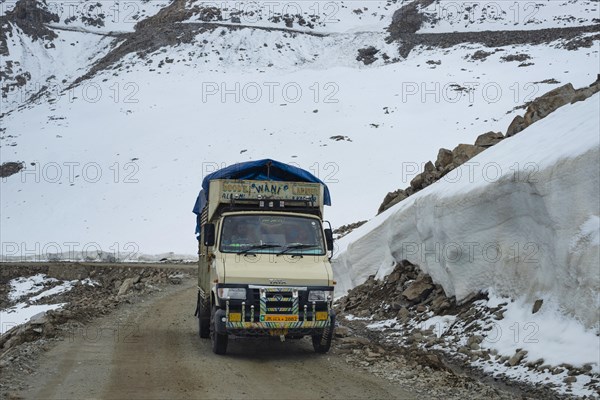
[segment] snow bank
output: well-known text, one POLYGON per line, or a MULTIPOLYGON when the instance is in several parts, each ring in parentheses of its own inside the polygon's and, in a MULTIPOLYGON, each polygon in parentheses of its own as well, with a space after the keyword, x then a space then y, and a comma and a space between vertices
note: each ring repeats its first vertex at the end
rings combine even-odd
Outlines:
POLYGON ((0 310, 0 336, 15 327, 26 323, 39 314, 49 311, 63 308, 68 303, 44 304, 32 304, 45 298, 67 292, 73 289, 77 283, 78 284, 94 286, 98 283, 88 278, 80 281, 75 280, 69 281, 60 281, 42 274, 38 274, 31 276, 12 279, 8 284, 10 291, 7 296, 11 302, 20 301, 8 308, 0 310), (55 285, 49 289, 43 290, 48 285, 55 285))
POLYGON ((391 272, 395 262, 405 259, 417 264, 459 302, 476 292, 490 289, 501 297, 522 298, 528 305, 541 298, 547 304, 555 304, 562 314, 574 316, 588 328, 599 326, 598 314, 600 278, 598 245, 600 201, 599 104, 600 95, 596 94, 587 101, 565 106, 517 135, 485 151, 439 181, 396 205, 337 242, 341 254, 334 260, 338 296, 366 280, 369 275, 384 276, 391 272))

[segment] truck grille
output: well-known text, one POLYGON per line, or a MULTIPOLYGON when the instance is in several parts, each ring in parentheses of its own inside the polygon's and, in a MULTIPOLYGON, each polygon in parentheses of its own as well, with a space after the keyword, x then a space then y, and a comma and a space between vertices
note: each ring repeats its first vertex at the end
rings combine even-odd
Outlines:
POLYGON ((294 298, 292 291, 285 291, 275 292, 265 291, 264 297, 260 297, 261 310, 261 314, 298 314, 298 297, 294 298))
MULTIPOLYGON (((261 315, 298 315, 300 321, 313 319, 313 304, 308 302, 308 291, 298 291, 298 296, 294 298, 292 290, 285 287, 277 288, 273 287, 272 291, 265 291, 265 296, 261 298, 260 289, 251 289, 246 303, 245 314, 245 320, 250 321, 251 306, 254 306, 254 320, 258 321, 261 315), (306 316, 304 313, 306 304, 306 316)), ((315 311, 327 311, 327 304, 320 302, 315 305, 315 311)))

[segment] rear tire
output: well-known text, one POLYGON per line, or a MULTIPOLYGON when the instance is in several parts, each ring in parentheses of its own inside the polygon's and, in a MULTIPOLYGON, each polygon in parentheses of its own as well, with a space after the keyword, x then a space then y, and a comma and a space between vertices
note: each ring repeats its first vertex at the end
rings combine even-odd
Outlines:
POLYGON ((198 309, 199 331, 199 336, 202 338, 210 338, 210 305, 204 302, 199 297, 198 302, 198 309))
POLYGON ((215 316, 217 309, 214 305, 212 308, 210 319, 210 336, 212 345, 212 349, 215 354, 221 355, 225 355, 226 353, 228 341, 228 334, 220 334, 216 332, 215 323, 215 316))
POLYGON ((330 349, 333 335, 334 331, 335 321, 335 317, 331 317, 331 323, 329 327, 325 328, 322 334, 314 335, 312 337, 313 348, 316 353, 323 354, 327 353, 330 349))

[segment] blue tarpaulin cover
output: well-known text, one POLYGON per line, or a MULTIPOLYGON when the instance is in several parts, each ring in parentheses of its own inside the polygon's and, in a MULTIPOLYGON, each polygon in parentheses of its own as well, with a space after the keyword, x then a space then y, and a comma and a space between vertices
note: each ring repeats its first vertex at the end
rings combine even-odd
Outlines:
MULTIPOLYGON (((324 187, 324 204, 330 206, 331 202, 330 194, 327 185, 314 175, 303 169, 271 159, 262 159, 260 160, 238 163, 214 172, 206 176, 202 183, 202 187, 194 205, 193 212, 199 216, 207 201, 210 181, 217 179, 263 180, 321 183, 324 187)), ((196 233, 199 233, 199 226, 196 226, 196 233)))

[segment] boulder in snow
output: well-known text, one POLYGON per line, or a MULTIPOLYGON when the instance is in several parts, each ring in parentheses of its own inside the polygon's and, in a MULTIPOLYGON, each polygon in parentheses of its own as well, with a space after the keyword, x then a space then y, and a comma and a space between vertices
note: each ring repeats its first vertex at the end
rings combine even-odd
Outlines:
POLYGON ((478 137, 475 142, 475 146, 484 147, 490 147, 498 143, 504 139, 503 133, 490 131, 486 133, 479 136, 478 137))

